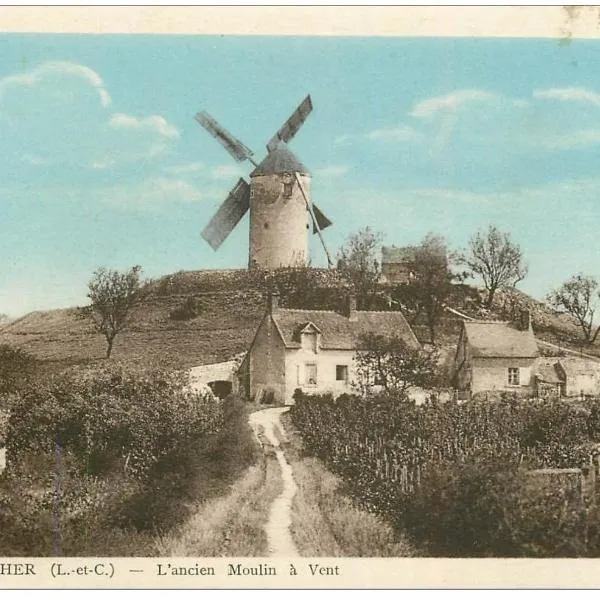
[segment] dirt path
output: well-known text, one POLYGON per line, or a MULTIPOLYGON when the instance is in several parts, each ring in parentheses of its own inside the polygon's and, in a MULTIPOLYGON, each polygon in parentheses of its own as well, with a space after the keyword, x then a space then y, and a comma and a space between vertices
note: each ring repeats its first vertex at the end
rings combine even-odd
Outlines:
POLYGON ((260 434, 262 433, 268 442, 274 449, 281 471, 283 482, 283 489, 280 495, 276 498, 271 506, 269 517, 265 527, 270 555, 283 557, 298 556, 299 554, 290 532, 292 502, 297 490, 293 475, 292 469, 283 452, 280 445, 280 438, 285 439, 285 433, 280 418, 281 414, 287 411, 288 407, 264 409, 250 414, 249 421, 259 441, 263 443, 260 434))

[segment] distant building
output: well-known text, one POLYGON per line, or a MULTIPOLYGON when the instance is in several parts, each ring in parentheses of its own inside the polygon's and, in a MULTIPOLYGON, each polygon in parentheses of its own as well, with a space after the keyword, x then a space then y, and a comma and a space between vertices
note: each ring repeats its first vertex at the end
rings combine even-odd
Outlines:
POLYGON ((419 348, 420 344, 402 313, 395 311, 381 312, 356 310, 356 298, 349 298, 344 312, 289 309, 279 307, 277 294, 272 294, 269 299, 269 306, 250 347, 238 371, 240 387, 248 398, 257 401, 271 401, 291 404, 294 391, 298 388, 306 393, 323 393, 330 392, 336 395, 351 392, 356 376, 354 360, 362 334, 370 333, 401 337, 410 347, 419 348))
POLYGON ((536 363, 539 353, 537 343, 531 325, 529 314, 525 312, 519 324, 496 321, 464 321, 455 356, 455 384, 458 390, 472 394, 488 391, 509 391, 533 394, 535 381, 534 376, 536 363))
MULTIPOLYGON (((382 246, 382 261, 381 266, 383 282, 394 284, 408 284, 416 278, 417 271, 416 258, 418 247, 414 246, 399 247, 393 246, 382 246)), ((445 248, 439 247, 440 258, 447 263, 447 257, 445 248)))
POLYGON ((547 395, 548 385, 553 386, 558 395, 569 397, 590 395, 595 396, 600 395, 600 362, 577 357, 540 358, 536 373, 536 383, 539 395, 547 395))

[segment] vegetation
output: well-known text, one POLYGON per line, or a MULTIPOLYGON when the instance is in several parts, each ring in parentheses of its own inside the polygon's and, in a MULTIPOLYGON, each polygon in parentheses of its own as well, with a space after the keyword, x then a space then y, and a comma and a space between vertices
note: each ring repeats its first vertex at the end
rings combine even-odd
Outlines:
POLYGON ((593 344, 600 333, 600 325, 596 326, 594 322, 594 317, 597 309, 598 283, 595 278, 579 274, 572 277, 555 290, 550 293, 547 299, 550 304, 559 310, 563 310, 576 319, 581 329, 586 344, 593 344))
POLYGON ((486 307, 491 309, 496 291, 505 287, 514 287, 527 276, 527 269, 520 246, 512 242, 510 234, 500 231, 496 226, 490 225, 487 230, 478 232, 470 239, 468 252, 463 256, 463 262, 476 274, 482 278, 487 292, 486 307))
POLYGON ((445 305, 457 294, 456 284, 464 280, 466 274, 455 273, 451 268, 456 259, 454 255, 448 252, 444 237, 428 234, 414 250, 414 261, 411 266, 415 276, 408 284, 398 286, 392 290, 392 299, 406 309, 409 314, 411 322, 415 324, 423 315, 429 332, 430 342, 435 343, 439 324, 444 314, 445 305))
POLYGON ((401 395, 385 395, 374 398, 298 396, 290 416, 302 435, 307 449, 341 477, 361 506, 385 518, 399 531, 408 531, 417 545, 426 547, 433 554, 461 556, 548 556, 593 555, 597 550, 589 535, 595 523, 593 514, 585 512, 579 496, 571 489, 556 485, 540 495, 540 486, 527 486, 527 469, 546 467, 579 467, 589 461, 590 445, 599 439, 597 410, 583 410, 574 405, 556 401, 516 402, 508 398, 498 401, 440 404, 434 400, 424 406, 416 406, 401 395))
POLYGON ((17 391, 27 380, 31 376, 35 373, 37 365, 36 359, 28 353, 21 349, 13 347, 7 344, 0 344, 0 395, 11 393, 17 391))
POLYGON ((366 227, 358 232, 349 236, 346 242, 338 251, 338 263, 337 267, 342 277, 352 284, 356 295, 358 309, 367 310, 371 307, 378 290, 378 285, 381 275, 381 266, 379 260, 380 248, 382 240, 382 234, 372 231, 370 227, 366 227))
POLYGON ((103 334, 107 342, 106 359, 110 358, 115 338, 129 323, 131 318, 131 308, 141 301, 142 285, 140 281, 141 268, 138 264, 124 273, 103 268, 97 270, 88 284, 88 297, 91 302, 88 313, 91 317, 97 331, 103 334))
POLYGON ((369 333, 361 336, 359 344, 361 350, 357 352, 355 360, 357 377, 357 387, 362 393, 371 394, 372 390, 381 387, 387 391, 404 393, 413 386, 426 388, 433 384, 437 359, 435 353, 418 348, 410 347, 403 339, 396 336, 388 337, 379 334, 369 333))
POLYGON ((140 370, 115 366, 99 369, 75 369, 53 378, 45 385, 38 384, 19 393, 11 411, 7 440, 9 461, 0 486, 0 551, 6 555, 94 554, 99 555, 155 555, 157 534, 164 535, 183 522, 196 502, 220 494, 256 460, 256 448, 247 426, 244 407, 235 401, 222 401, 190 390, 185 375, 154 369, 140 370))
POLYGON ((286 457, 292 467, 298 488, 292 507, 292 537, 302 556, 351 556, 364 557, 375 556, 379 557, 392 556, 408 557, 417 555, 415 548, 402 536, 396 535, 390 526, 377 516, 358 507, 345 492, 343 480, 326 469, 322 461, 314 457, 305 455, 301 438, 291 425, 288 413, 281 417, 289 439, 289 444, 285 445, 286 457))

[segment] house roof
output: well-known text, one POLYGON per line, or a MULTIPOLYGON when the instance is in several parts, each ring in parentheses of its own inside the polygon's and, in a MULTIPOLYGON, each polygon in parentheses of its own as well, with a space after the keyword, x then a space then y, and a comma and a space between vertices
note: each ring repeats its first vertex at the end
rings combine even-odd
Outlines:
POLYGON ((575 357, 572 358, 568 357, 560 357, 558 360, 564 371, 568 377, 574 377, 584 375, 593 375, 600 376, 600 363, 592 360, 575 357))
POLYGON ((384 335, 389 337, 396 336, 404 340, 409 347, 418 348, 420 344, 402 313, 397 311, 356 311, 355 316, 352 320, 345 316, 333 311, 318 311, 287 309, 279 309, 272 315, 287 348, 300 348, 300 341, 298 333, 310 322, 318 328, 321 334, 321 349, 334 349, 353 350, 358 348, 360 336, 369 333, 384 335))
POLYGON ((535 374, 538 380, 547 383, 557 384, 564 382, 560 374, 556 369, 557 359, 556 357, 549 357, 547 358, 540 358, 537 362, 535 370, 535 374))
POLYGON ((536 340, 532 330, 520 330, 508 322, 490 321, 464 321, 464 329, 473 357, 516 358, 534 358, 538 356, 538 349, 536 340))
POLYGON ((288 149, 285 143, 279 142, 278 146, 272 151, 268 153, 264 160, 251 172, 250 177, 266 175, 289 173, 297 173, 306 175, 310 175, 310 173, 300 160, 288 149))

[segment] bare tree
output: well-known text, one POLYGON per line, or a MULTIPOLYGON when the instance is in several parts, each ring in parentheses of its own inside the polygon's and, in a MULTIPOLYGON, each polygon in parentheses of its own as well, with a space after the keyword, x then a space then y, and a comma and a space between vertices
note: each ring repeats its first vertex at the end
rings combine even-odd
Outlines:
POLYGON ((589 344, 594 343, 600 331, 600 326, 594 326, 594 317, 597 309, 596 298, 598 294, 598 283, 596 279, 590 276, 579 274, 572 277, 555 290, 551 291, 547 296, 547 300, 553 307, 565 311, 576 319, 582 330, 585 342, 589 344))
POLYGON ((487 230, 478 232, 470 239, 468 253, 461 259, 473 272, 482 278, 488 294, 485 304, 487 308, 491 308, 497 290, 506 287, 514 287, 526 277, 528 269, 519 246, 511 241, 510 234, 502 232, 495 226, 490 225, 487 230))
POLYGON ((404 394, 412 387, 429 387, 434 380, 437 361, 436 354, 419 348, 413 348, 409 346, 400 338, 394 336, 388 337, 378 334, 369 333, 362 335, 359 341, 360 350, 356 354, 355 358, 357 378, 357 387, 364 393, 369 393, 373 386, 380 386, 389 391, 396 391, 404 394))
POLYGON ((87 295, 91 302, 89 313, 93 321, 96 330, 105 336, 107 344, 106 359, 111 357, 115 336, 129 325, 131 308, 141 300, 142 294, 142 284, 140 280, 141 267, 137 265, 123 273, 111 269, 101 268, 94 272, 93 277, 88 284, 89 291, 87 295))
POLYGON ((397 286, 392 292, 392 299, 406 307, 411 315, 411 321, 414 325, 423 314, 429 331, 431 343, 435 343, 437 330, 445 305, 455 291, 454 283, 460 283, 465 277, 465 273, 454 273, 450 266, 458 259, 454 254, 448 252, 446 240, 442 237, 429 233, 414 250, 414 258, 411 264, 411 268, 414 273, 414 278, 407 284, 397 286))
POLYGON ((381 233, 372 231, 370 227, 367 227, 349 236, 346 242, 339 250, 337 268, 341 275, 353 285, 356 294, 358 307, 362 309, 369 309, 377 291, 377 285, 381 276, 381 267, 378 258, 383 237, 381 233))

